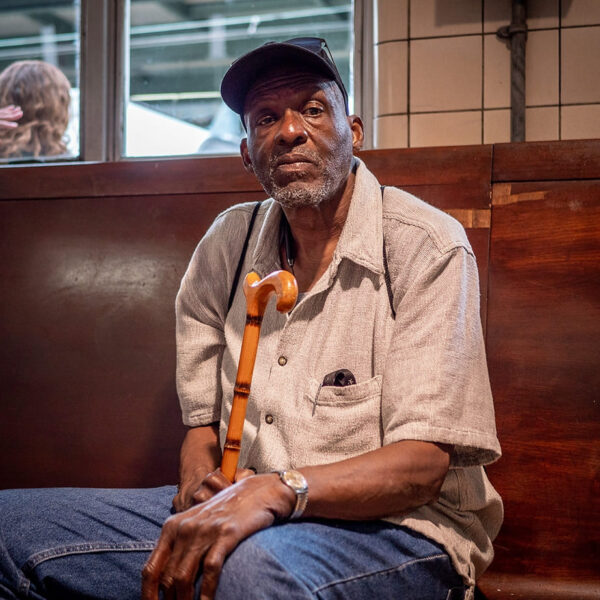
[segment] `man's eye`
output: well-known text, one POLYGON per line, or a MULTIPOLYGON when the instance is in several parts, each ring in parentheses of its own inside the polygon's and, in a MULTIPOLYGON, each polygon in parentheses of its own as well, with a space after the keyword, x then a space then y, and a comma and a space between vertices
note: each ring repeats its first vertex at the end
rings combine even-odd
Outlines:
POLYGON ((274 122, 274 117, 271 115, 264 115, 257 120, 257 125, 259 126, 263 126, 271 124, 274 122))
POLYGON ((323 113, 323 108, 316 106, 309 106, 304 111, 305 115, 310 116, 318 116, 323 113))

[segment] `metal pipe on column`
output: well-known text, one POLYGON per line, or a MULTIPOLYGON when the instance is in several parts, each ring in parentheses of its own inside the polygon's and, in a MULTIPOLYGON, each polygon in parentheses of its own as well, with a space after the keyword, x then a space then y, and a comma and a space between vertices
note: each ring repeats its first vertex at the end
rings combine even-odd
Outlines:
POLYGON ((526 79, 525 74, 527 29, 527 0, 513 0, 511 25, 500 28, 497 32, 498 37, 507 41, 511 51, 511 142, 525 141, 525 114, 526 106, 525 101, 526 79))

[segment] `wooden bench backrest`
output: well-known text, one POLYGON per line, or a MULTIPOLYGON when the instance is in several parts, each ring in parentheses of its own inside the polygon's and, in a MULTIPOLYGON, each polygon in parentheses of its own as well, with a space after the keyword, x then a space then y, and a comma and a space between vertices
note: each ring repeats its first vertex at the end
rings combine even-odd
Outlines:
MULTIPOLYGON (((0 260, 2 264, 0 378, 0 484, 4 487, 63 485, 94 486, 148 486, 176 482, 178 448, 183 434, 174 384, 175 349, 173 304, 179 282, 196 243, 219 212, 232 204, 265 197, 255 181, 244 172, 238 158, 219 158, 0 168, 0 260)), ((488 598, 597 598, 600 585, 596 571, 600 538, 600 436, 598 402, 600 398, 600 141, 375 151, 361 155, 383 184, 400 186, 456 216, 464 224, 478 258, 489 365, 504 458, 488 470, 506 503, 506 522, 496 544, 497 559, 481 585, 488 598)))

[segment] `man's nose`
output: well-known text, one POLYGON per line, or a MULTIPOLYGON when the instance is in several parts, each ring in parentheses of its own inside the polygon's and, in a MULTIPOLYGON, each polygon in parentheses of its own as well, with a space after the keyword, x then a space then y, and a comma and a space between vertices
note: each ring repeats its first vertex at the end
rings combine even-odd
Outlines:
POLYGON ((288 108, 283 114, 277 134, 276 140, 278 144, 293 145, 298 145, 304 143, 308 137, 302 115, 296 111, 288 108))

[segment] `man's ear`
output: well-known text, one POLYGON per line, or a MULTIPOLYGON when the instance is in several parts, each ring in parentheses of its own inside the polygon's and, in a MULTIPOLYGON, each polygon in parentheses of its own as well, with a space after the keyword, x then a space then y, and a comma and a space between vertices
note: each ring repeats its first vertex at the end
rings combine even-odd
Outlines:
POLYGON ((353 152, 358 152, 362 147, 364 139, 364 128, 363 123, 360 117, 356 115, 351 115, 347 117, 352 133, 352 138, 353 152))
POLYGON ((254 171, 251 160, 249 154, 247 144, 247 138, 243 138, 240 143, 240 152, 245 169, 250 173, 254 173, 254 171))

